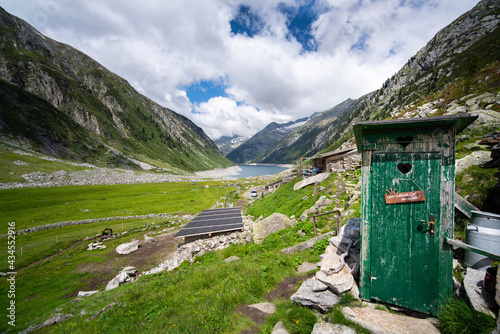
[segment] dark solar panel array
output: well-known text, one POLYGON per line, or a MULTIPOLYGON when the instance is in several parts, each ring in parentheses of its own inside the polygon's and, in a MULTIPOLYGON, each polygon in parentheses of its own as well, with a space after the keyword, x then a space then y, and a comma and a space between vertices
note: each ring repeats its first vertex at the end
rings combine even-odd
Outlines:
POLYGON ((243 225, 240 207, 235 208, 211 209, 204 210, 176 234, 175 237, 182 237, 200 235, 222 232, 228 231, 243 230, 243 225))

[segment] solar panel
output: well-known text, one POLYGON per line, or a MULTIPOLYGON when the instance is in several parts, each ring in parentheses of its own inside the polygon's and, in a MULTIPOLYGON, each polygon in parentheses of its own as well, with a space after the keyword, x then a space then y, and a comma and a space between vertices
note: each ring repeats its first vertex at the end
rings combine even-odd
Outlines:
POLYGON ((242 230, 243 226, 241 210, 238 206, 234 208, 210 209, 204 210, 176 234, 175 237, 184 237, 201 235, 231 231, 242 230))

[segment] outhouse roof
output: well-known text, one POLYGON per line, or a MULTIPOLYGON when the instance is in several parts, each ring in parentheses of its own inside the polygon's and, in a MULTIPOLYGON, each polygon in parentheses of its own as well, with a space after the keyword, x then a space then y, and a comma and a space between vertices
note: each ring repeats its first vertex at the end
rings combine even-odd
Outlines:
POLYGON ((356 137, 356 144, 358 148, 358 151, 361 151, 361 141, 363 133, 368 132, 386 131, 425 128, 454 127, 457 134, 479 117, 478 114, 472 113, 461 113, 463 114, 417 118, 387 120, 379 121, 371 121, 357 122, 352 126, 356 137))

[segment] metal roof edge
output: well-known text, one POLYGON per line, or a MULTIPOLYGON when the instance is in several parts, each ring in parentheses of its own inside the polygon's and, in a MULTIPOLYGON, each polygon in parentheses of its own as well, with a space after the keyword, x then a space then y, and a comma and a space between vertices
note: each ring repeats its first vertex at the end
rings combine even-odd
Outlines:
POLYGON ((478 118, 478 114, 474 113, 461 113, 461 114, 442 116, 436 116, 417 118, 399 119, 376 121, 363 121, 354 123, 353 128, 356 140, 356 144, 359 152, 361 152, 361 142, 363 132, 368 132, 386 130, 398 130, 409 129, 418 127, 421 128, 444 127, 454 127, 457 134, 478 118))

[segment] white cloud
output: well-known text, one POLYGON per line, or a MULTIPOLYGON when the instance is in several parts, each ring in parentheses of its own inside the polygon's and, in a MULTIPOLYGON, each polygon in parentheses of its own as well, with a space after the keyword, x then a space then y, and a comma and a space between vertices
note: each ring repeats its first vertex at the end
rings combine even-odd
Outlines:
POLYGON ((254 107, 247 105, 240 105, 230 98, 222 97, 215 97, 199 105, 195 106, 194 111, 190 118, 197 124, 204 124, 204 131, 212 138, 218 138, 223 135, 230 136, 237 135, 246 136, 250 136, 273 121, 281 123, 287 122, 291 120, 290 116, 272 113, 265 111, 259 110, 254 107))
POLYGON ((53 39, 69 44, 86 53, 107 68, 128 80, 137 90, 161 104, 190 118, 213 138, 223 135, 251 135, 272 121, 288 121, 330 108, 348 98, 356 98, 377 88, 433 37, 437 31, 474 6, 477 0, 422 0, 418 1, 316 0, 325 9, 314 23, 312 32, 319 46, 316 52, 304 52, 302 45, 291 37, 287 29, 285 16, 276 9, 280 2, 289 6, 307 3, 302 0, 271 1, 267 0, 211 1, 187 0, 145 0, 141 1, 121 0, 32 0, 20 1, 0 0, 0 5, 13 14, 19 16, 53 39), (252 38, 231 34, 230 19, 237 13, 240 4, 250 6, 253 13, 259 16, 264 25, 262 33, 252 38), (216 97, 199 104, 189 100, 184 87, 202 80, 216 80, 223 77, 227 82, 227 97, 216 97), (363 42, 358 49, 351 49, 357 42, 363 42))

